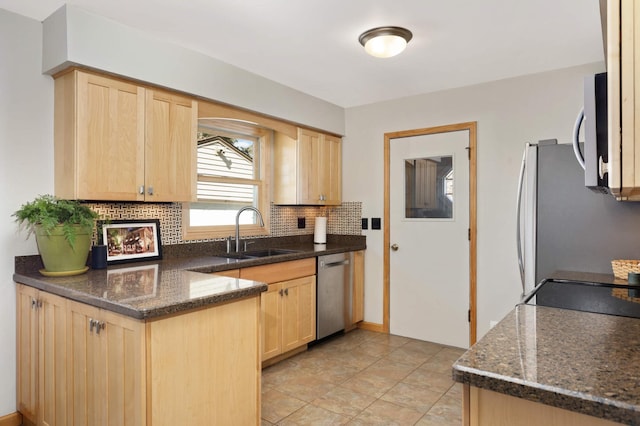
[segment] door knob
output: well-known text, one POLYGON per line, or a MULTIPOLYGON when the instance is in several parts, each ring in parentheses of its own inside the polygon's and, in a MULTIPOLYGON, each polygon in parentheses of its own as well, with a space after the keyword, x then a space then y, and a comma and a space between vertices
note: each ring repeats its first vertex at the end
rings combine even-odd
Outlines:
POLYGON ((399 248, 398 244, 393 244, 392 243, 391 248, 393 251, 397 251, 399 248))

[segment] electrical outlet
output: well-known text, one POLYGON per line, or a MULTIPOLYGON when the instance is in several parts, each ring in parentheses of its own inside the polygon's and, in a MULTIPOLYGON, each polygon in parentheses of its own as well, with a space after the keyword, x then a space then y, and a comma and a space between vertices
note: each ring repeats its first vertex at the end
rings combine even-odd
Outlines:
POLYGON ((371 229, 376 230, 380 230, 381 228, 381 219, 379 218, 371 218, 371 229))
POLYGON ((368 218, 362 218, 361 221, 361 229, 363 230, 367 230, 368 228, 368 218))
POLYGON ((297 225, 298 229, 304 229, 306 226, 306 218, 304 217, 301 217, 297 218, 297 225))

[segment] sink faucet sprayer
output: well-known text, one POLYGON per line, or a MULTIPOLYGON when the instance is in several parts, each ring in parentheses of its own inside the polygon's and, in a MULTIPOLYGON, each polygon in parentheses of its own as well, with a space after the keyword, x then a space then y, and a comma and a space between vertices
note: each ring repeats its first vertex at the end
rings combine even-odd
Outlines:
POLYGON ((241 213, 246 210, 251 210, 256 213, 258 217, 260 222, 260 226, 264 227, 264 222, 260 211, 256 208, 252 206, 246 206, 241 208, 238 212, 236 216, 235 229, 235 234, 236 252, 240 252, 240 245, 239 218, 241 213))

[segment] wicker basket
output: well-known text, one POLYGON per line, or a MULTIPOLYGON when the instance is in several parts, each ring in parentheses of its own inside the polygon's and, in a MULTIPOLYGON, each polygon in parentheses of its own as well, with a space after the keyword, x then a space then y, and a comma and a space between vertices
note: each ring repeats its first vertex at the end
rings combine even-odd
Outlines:
POLYGON ((640 273, 640 260, 612 260, 611 262, 614 275, 617 279, 628 280, 628 272, 640 273))

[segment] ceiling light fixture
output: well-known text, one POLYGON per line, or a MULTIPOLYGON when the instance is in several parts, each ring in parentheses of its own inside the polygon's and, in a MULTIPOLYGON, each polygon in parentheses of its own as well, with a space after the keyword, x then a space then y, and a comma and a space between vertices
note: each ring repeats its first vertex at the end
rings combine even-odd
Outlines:
POLYGON ((408 42, 412 39, 412 32, 402 27, 386 26, 388 27, 379 27, 371 29, 363 33, 359 37, 359 41, 364 47, 366 52, 374 57, 385 58, 394 56, 400 53, 405 49, 408 42))

